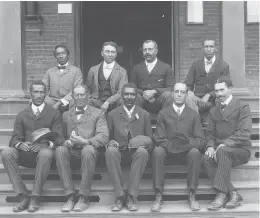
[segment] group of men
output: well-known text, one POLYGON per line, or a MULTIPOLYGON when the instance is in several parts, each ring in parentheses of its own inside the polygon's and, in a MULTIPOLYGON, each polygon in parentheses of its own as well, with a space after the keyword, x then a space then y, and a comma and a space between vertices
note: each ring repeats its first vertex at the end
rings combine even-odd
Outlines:
POLYGON ((233 208, 241 204, 242 198, 230 181, 230 174, 232 167, 248 162, 250 155, 250 137, 252 122, 249 106, 242 103, 232 95, 232 84, 229 77, 228 65, 215 56, 216 49, 215 40, 207 40, 203 42, 204 59, 194 63, 184 83, 175 83, 173 71, 169 65, 157 59, 158 47, 155 41, 148 40, 143 43, 143 53, 145 61, 135 66, 131 74, 132 83, 128 83, 127 73, 115 60, 117 53, 117 47, 115 43, 109 42, 104 43, 101 53, 104 59, 103 63, 90 68, 85 87, 82 83, 82 75, 79 69, 68 64, 68 49, 64 46, 56 46, 54 54, 60 64, 47 72, 42 81, 34 81, 30 87, 31 104, 17 115, 11 140, 8 148, 4 149, 1 154, 3 163, 15 191, 20 197, 20 203, 12 209, 17 212, 26 210, 33 212, 38 211, 43 187, 54 159, 66 197, 66 203, 61 207, 62 212, 77 211, 85 211, 88 207, 92 181, 98 157, 104 154, 109 175, 115 190, 115 201, 111 208, 112 211, 120 211, 125 207, 130 211, 138 211, 138 204, 137 200, 139 185, 150 155, 152 159, 153 186, 156 197, 151 207, 151 211, 159 212, 163 204, 164 174, 164 159, 171 159, 172 164, 188 164, 187 182, 189 207, 193 211, 200 210, 200 206, 196 199, 196 191, 199 181, 199 173, 202 165, 212 182, 217 194, 213 202, 208 206, 208 210, 218 210, 224 207, 233 208), (19 166, 36 167, 34 184, 31 196, 22 180, 19 166), (57 133, 56 137, 30 142, 31 134, 42 128, 49 128, 51 132, 57 133), (78 197, 73 183, 71 165, 72 161, 80 164, 81 178, 78 197), (210 103, 211 111, 207 115, 207 131, 203 132, 199 110, 201 103, 210 103), (159 105, 155 134, 152 133, 150 114, 145 110, 156 104, 159 105), (121 162, 131 162, 127 190, 122 189, 124 181, 121 162), (57 86, 53 92, 51 79, 54 75, 57 86), (49 97, 53 102, 47 101, 49 97))

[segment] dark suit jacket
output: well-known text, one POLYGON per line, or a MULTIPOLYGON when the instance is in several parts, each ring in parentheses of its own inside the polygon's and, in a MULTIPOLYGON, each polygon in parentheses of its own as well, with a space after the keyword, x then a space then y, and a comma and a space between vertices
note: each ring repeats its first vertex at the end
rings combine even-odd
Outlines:
POLYGON ((131 138, 135 137, 139 135, 144 135, 150 137, 152 140, 152 131, 150 117, 149 113, 141 108, 137 106, 136 105, 132 115, 130 121, 123 107, 123 105, 121 105, 110 112, 108 113, 108 117, 107 117, 110 136, 110 140, 114 140, 118 142, 120 146, 120 148, 125 148, 128 144, 128 133, 130 130, 131 138))
POLYGON ((67 139, 69 139, 72 131, 74 130, 78 135, 84 138, 89 140, 94 147, 97 148, 104 146, 108 141, 109 135, 106 118, 105 119, 104 112, 101 110, 93 107, 89 105, 88 105, 86 110, 79 120, 77 120, 77 118, 75 114, 75 107, 69 108, 71 109, 63 114, 64 130, 66 138, 67 139))
POLYGON ((212 146, 216 148, 220 144, 224 144, 231 147, 245 147, 248 151, 251 144, 250 137, 251 133, 252 123, 252 118, 250 110, 249 105, 241 102, 233 96, 232 100, 223 111, 220 107, 220 102, 215 107, 211 109, 210 114, 209 124, 206 133, 206 139, 207 143, 206 147, 210 147, 212 146))
POLYGON ((156 131, 154 137, 156 142, 156 146, 160 146, 164 147, 167 151, 176 153, 181 152, 188 150, 192 148, 197 148, 200 150, 204 150, 205 146, 205 139, 200 120, 199 114, 187 106, 186 105, 179 118, 172 105, 160 111, 157 117, 156 131), (189 139, 189 143, 185 145, 177 145, 173 139, 177 132, 185 135, 189 139))
POLYGON ((204 95, 208 93, 214 98, 215 98, 214 85, 217 81, 219 79, 225 78, 230 79, 230 75, 229 66, 227 63, 217 57, 208 74, 205 72, 204 56, 203 59, 198 60, 193 63, 191 67, 185 80, 185 84, 189 87, 191 91, 194 91, 194 94, 199 97, 203 97, 204 95))
POLYGON ((38 129, 43 128, 49 128, 51 131, 59 133, 59 137, 54 141, 54 145, 57 146, 61 145, 65 140, 64 139, 63 127, 62 122, 62 118, 60 112, 45 104, 45 105, 41 113, 36 117, 34 114, 30 105, 22 111, 17 114, 16 119, 14 125, 13 133, 10 141, 9 144, 10 147, 14 147, 17 143, 22 142, 29 141, 29 138, 32 132, 38 129))
MULTIPOLYGON (((111 97, 107 99, 107 100, 110 104, 115 103, 120 99, 121 95, 121 91, 124 84, 128 83, 128 78, 126 70, 123 68, 116 62, 110 76, 110 83, 112 95, 111 97)), ((89 89, 89 91, 91 95, 91 97, 99 99, 99 93, 98 74, 99 68, 101 64, 102 63, 98 64, 98 65, 91 67, 88 73, 87 84, 86 84, 89 89)))
POLYGON ((147 68, 145 62, 141 62, 141 63, 133 67, 133 69, 131 73, 133 83, 136 84, 139 93, 144 91, 153 89, 157 90, 160 95, 163 91, 172 91, 175 83, 174 77, 174 73, 171 67, 167 64, 157 59, 157 62, 150 74, 149 73, 147 68))

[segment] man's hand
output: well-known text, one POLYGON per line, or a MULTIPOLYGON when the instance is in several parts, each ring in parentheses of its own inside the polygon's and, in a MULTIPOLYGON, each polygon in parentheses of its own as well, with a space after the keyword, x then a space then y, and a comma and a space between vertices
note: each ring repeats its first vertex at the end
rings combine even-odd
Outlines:
POLYGON ((225 144, 221 144, 217 147, 216 152, 217 154, 217 150, 221 147, 226 146, 225 144))
POLYGON ((210 94, 207 93, 202 99, 203 102, 208 102, 210 97, 210 94))
POLYGON ((101 109, 105 111, 107 110, 109 106, 109 102, 107 101, 106 101, 101 105, 101 109))
POLYGON ((212 158, 214 158, 215 153, 215 149, 212 147, 208 147, 205 153, 207 155, 212 158))
POLYGON ((153 97, 149 99, 148 98, 149 103, 154 103, 155 102, 155 98, 153 97))
POLYGON ((142 95, 146 96, 147 99, 145 100, 148 100, 154 97, 154 95, 158 92, 155 90, 148 90, 144 91, 144 94, 142 95))
POLYGON ((107 149, 108 147, 112 147, 119 148, 119 143, 118 142, 114 140, 110 140, 107 145, 107 149))
POLYGON ((27 151, 28 152, 29 151, 31 146, 31 142, 23 142, 19 145, 19 149, 23 151, 27 151))
POLYGON ((56 103, 52 106, 54 109, 58 109, 59 105, 62 104, 59 100, 57 103, 56 103))
POLYGON ((72 131, 70 138, 70 139, 72 143, 78 145, 76 144, 85 145, 91 144, 90 143, 88 139, 84 139, 83 137, 76 135, 75 131, 72 131))
POLYGON ((48 148, 49 145, 46 143, 35 143, 31 146, 30 150, 32 150, 34 152, 39 152, 41 148, 48 148))
POLYGON ((70 141, 72 140, 66 140, 63 144, 64 146, 69 148, 74 146, 72 142, 70 141))

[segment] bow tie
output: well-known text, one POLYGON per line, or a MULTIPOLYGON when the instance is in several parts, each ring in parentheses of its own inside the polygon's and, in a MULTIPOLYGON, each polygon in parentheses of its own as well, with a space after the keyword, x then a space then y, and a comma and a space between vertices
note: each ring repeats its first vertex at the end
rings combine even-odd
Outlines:
POLYGON ((208 61, 206 61, 206 65, 211 65, 212 64, 212 60, 208 61))
POLYGON ((227 105, 228 104, 221 104, 221 109, 223 110, 227 105))
POLYGON ((85 110, 83 109, 78 109, 80 110, 76 111, 75 112, 76 115, 83 114, 85 113, 85 110))
POLYGON ((61 69, 66 69, 66 66, 64 65, 59 66, 58 64, 57 68, 60 70, 61 69))

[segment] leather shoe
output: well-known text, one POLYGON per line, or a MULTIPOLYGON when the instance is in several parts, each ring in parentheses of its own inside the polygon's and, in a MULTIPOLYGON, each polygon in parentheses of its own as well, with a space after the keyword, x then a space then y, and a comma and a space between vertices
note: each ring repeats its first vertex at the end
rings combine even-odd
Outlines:
POLYGON ((77 212, 81 212, 87 209, 89 205, 89 200, 87 196, 81 195, 80 195, 79 199, 75 206, 74 207, 73 211, 77 212))
POLYGON ((67 202, 62 206, 61 211, 64 212, 69 212, 73 210, 74 206, 76 203, 76 196, 74 194, 70 194, 67 198, 67 202))
POLYGON ((200 210, 200 206, 198 202, 196 200, 196 196, 194 191, 190 191, 188 196, 188 200, 191 211, 196 211, 200 210))
POLYGON ((129 194, 127 194, 126 201, 126 208, 130 211, 137 211, 138 209, 136 204, 135 204, 133 196, 129 194))
POLYGON ((230 191, 229 194, 229 200, 226 205, 225 207, 229 209, 230 209, 234 208, 238 206, 242 203, 243 199, 241 195, 236 191, 234 190, 235 191, 230 191))
POLYGON ((27 209, 29 205, 30 201, 30 197, 28 195, 24 194, 20 194, 20 203, 16 206, 13 207, 13 212, 21 212, 27 209))
POLYGON ((208 206, 208 210, 219 210, 224 207, 228 200, 226 193, 220 192, 216 195, 216 196, 213 202, 208 206))
POLYGON ((27 210, 29 212, 35 212, 39 210, 40 201, 40 197, 38 196, 32 196, 31 199, 30 203, 27 210))
POLYGON ((124 201, 125 198, 124 195, 123 196, 117 197, 114 204, 113 206, 112 204, 111 211, 121 211, 123 208, 125 202, 124 201))
POLYGON ((152 212, 158 212, 160 211, 163 204, 162 194, 159 192, 156 194, 156 198, 155 201, 154 201, 152 206, 151 209, 152 212))

